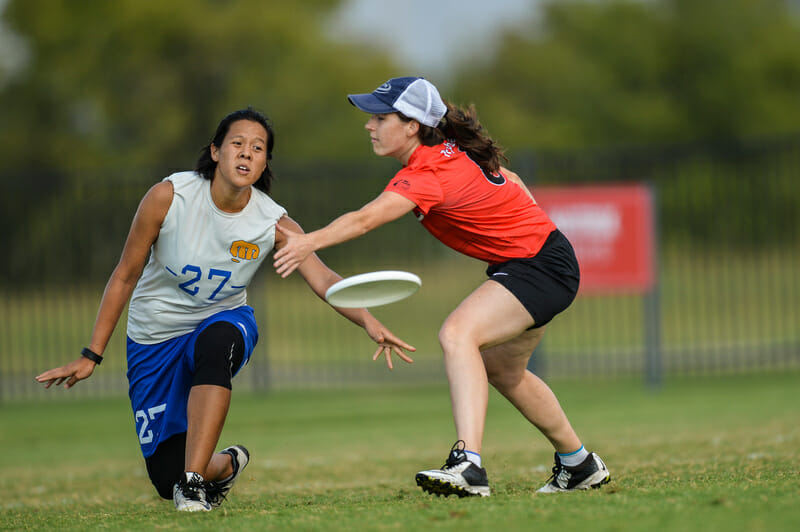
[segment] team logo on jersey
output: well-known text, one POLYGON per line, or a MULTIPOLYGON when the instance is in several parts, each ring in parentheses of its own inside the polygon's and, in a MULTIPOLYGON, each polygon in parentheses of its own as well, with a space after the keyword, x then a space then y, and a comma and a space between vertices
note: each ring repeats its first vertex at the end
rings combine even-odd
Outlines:
POLYGON ((237 240, 232 243, 230 250, 232 257, 232 261, 238 263, 239 259, 246 260, 252 260, 258 258, 260 251, 259 247, 255 244, 241 240, 237 240))
POLYGON ((400 179, 393 182, 392 186, 407 190, 410 188, 410 182, 404 179, 400 179))
POLYGON ((452 157, 456 152, 458 148, 454 140, 448 138, 443 144, 443 148, 439 151, 442 155, 448 158, 452 157))

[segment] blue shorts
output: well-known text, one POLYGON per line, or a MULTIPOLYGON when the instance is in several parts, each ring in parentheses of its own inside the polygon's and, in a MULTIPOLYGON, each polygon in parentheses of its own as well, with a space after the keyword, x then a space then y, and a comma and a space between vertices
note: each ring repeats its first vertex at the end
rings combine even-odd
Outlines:
POLYGON ((234 325, 241 331, 245 344, 244 355, 241 365, 233 371, 234 375, 247 363, 258 340, 258 332, 253 309, 246 305, 235 309, 219 312, 203 321, 193 332, 159 343, 150 345, 137 343, 127 337, 127 353, 129 392, 136 430, 144 458, 151 456, 161 442, 174 435, 187 431, 187 404, 194 370, 194 349, 197 336, 207 327, 216 322, 225 321, 234 325))

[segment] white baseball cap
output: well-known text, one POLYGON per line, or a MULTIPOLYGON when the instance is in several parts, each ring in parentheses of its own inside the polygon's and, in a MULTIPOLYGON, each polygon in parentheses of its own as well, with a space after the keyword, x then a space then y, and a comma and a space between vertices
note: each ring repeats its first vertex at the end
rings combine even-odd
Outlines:
POLYGON ((437 127, 447 111, 447 107, 442 100, 437 89, 433 84, 421 77, 399 77, 390 79, 372 92, 367 94, 352 94, 347 97, 350 103, 362 111, 374 114, 384 114, 398 112, 423 124, 432 127, 437 127))

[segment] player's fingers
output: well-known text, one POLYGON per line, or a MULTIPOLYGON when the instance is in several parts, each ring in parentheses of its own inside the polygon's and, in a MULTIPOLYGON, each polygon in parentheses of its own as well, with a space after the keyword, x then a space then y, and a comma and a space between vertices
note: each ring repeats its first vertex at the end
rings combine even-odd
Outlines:
POLYGON ((36 376, 35 379, 40 382, 51 381, 55 379, 58 375, 58 370, 48 370, 36 376))
POLYGON ((393 367, 391 355, 391 349, 386 349, 385 351, 385 355, 388 367, 392 371, 393 367))
POLYGON ((387 340, 389 342, 405 349, 411 351, 416 351, 415 347, 405 342, 399 338, 389 333, 387 340))
POLYGON ((408 363, 413 363, 413 359, 406 355, 403 351, 399 349, 395 349, 396 354, 403 360, 408 363))
POLYGON ((281 266, 285 266, 287 262, 291 261, 293 256, 290 252, 290 248, 288 246, 284 246, 284 247, 274 253, 273 257, 275 266, 277 267, 281 266))
POLYGON ((372 358, 373 361, 376 361, 377 359, 383 351, 383 347, 382 346, 378 346, 372 358))
POLYGON ((281 275, 282 278, 285 278, 289 276, 296 268, 296 266, 292 265, 293 266, 286 267, 281 275))
POLYGON ((276 272, 283 278, 287 277, 294 269, 290 262, 284 261, 276 261, 276 272))

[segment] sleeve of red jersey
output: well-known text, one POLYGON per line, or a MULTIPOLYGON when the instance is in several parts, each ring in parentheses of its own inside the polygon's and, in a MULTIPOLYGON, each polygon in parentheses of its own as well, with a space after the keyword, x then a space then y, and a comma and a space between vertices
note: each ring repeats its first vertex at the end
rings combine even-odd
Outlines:
POLYGON ((429 210, 443 201, 443 194, 440 183, 436 178, 434 173, 430 171, 420 171, 410 172, 399 171, 383 190, 397 193, 415 203, 420 211, 424 214, 428 214, 429 210))

